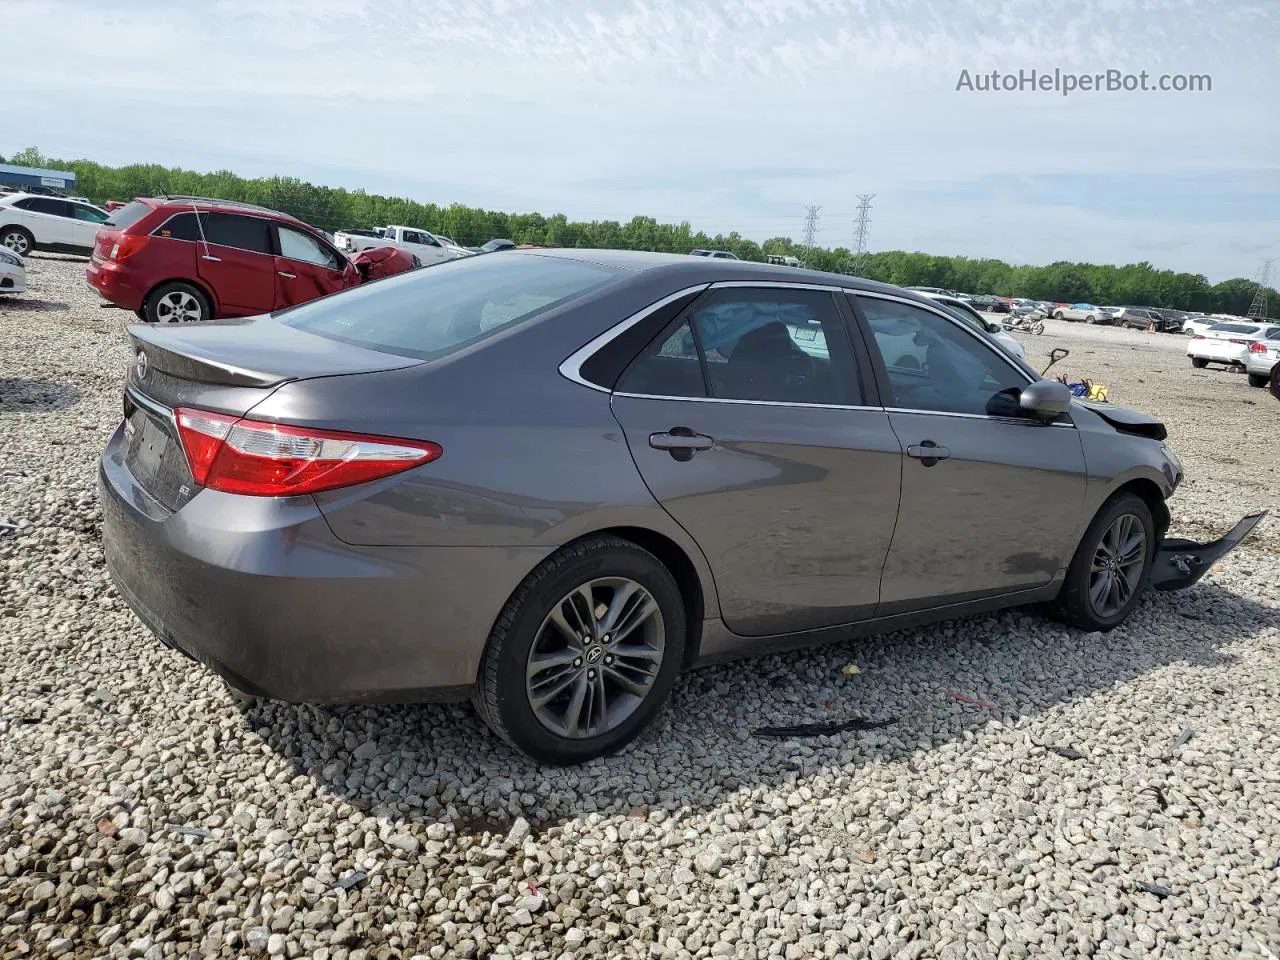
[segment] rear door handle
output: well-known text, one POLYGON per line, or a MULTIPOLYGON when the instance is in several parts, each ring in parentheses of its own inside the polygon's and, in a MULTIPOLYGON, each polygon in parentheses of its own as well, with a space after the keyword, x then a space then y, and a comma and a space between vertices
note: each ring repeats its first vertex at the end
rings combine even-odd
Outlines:
POLYGON ((279 276, 290 279, 295 279, 296 275, 295 274, 282 271, 278 271, 279 276))
POLYGON ((951 452, 948 447, 941 446, 930 440, 924 440, 920 444, 908 446, 907 451, 908 456, 918 460, 926 467, 933 466, 951 456, 951 452))
POLYGON ((695 452, 709 450, 714 446, 714 438, 699 434, 686 427, 673 427, 670 431, 650 434, 649 445, 654 449, 668 451, 675 460, 682 461, 689 461, 695 452))

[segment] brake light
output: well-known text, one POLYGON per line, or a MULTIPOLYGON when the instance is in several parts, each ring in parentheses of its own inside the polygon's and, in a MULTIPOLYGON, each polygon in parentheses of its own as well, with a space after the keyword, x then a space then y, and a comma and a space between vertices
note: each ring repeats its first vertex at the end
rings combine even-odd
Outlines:
POLYGON ((192 475, 198 484, 218 491, 255 496, 292 496, 315 493, 380 479, 440 458, 443 449, 436 443, 288 426, 184 408, 174 411, 178 430, 192 475))
POLYGON ((149 236, 145 235, 134 236, 121 234, 111 249, 110 259, 122 262, 128 259, 144 248, 149 240, 149 236))
POLYGON ((1268 349, 1267 345, 1265 343, 1258 341, 1254 341, 1249 348, 1250 352, 1255 353, 1266 353, 1268 349))
POLYGON ((1230 343, 1240 345, 1244 345, 1252 342, 1247 340, 1236 338, 1230 338, 1229 341, 1230 343))

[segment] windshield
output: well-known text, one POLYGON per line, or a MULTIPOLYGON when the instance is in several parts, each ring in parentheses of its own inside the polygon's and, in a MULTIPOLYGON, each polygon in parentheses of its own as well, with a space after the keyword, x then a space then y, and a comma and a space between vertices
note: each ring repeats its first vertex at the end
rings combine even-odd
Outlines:
POLYGON ((1217 323, 1210 327, 1212 331, 1246 334, 1257 334, 1261 328, 1255 325, 1224 323, 1217 323))
POLYGON ((501 258, 468 257, 439 264, 428 270, 407 272, 278 313, 289 326, 358 346, 421 359, 434 358, 486 338, 506 328, 531 319, 614 279, 618 272, 605 266, 552 257, 515 255, 501 258))

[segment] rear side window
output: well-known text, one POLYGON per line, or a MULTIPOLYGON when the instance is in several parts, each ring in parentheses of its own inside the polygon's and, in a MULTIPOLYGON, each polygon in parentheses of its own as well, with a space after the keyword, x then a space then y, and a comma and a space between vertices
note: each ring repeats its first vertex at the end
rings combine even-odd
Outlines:
POLYGON ((204 226, 204 239, 210 244, 236 248, 257 253, 270 254, 272 250, 270 235, 270 221, 261 218, 222 213, 210 213, 202 215, 204 226))
POLYGON ((152 212, 154 208, 150 205, 139 200, 135 200, 112 212, 106 222, 108 226, 123 230, 133 225, 152 212))
POLYGON ((58 199, 46 197, 30 197, 16 202, 15 206, 32 212, 64 217, 71 217, 70 205, 65 201, 58 199))
POLYGON ((405 273, 351 289, 339 295, 302 304, 281 314, 288 325, 339 341, 390 353, 424 359, 437 357, 534 318, 613 280, 619 272, 605 266, 552 257, 515 255, 500 257, 469 257, 442 263, 425 270, 405 273))
POLYGON ((702 368, 689 321, 685 320, 666 337, 660 338, 650 345, 626 373, 618 385, 619 392, 658 397, 705 398, 707 394, 702 368))
POLYGON ((153 231, 153 236, 164 238, 189 241, 194 242, 200 240, 200 232, 195 213, 181 213, 170 218, 153 231))

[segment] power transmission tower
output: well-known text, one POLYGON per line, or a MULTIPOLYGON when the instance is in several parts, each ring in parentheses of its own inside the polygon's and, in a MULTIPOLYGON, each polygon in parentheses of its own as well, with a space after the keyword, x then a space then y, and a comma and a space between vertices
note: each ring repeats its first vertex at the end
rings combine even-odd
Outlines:
POLYGON ((805 261, 803 266, 808 267, 812 265, 812 256, 816 246, 816 238, 818 227, 818 220, 821 207, 817 205, 811 205, 806 208, 806 216, 803 240, 805 251, 805 261))
POLYGON ((1268 292, 1272 266, 1276 258, 1264 259, 1257 288, 1254 298, 1247 314, 1248 318, 1262 320, 1268 317, 1268 292))
POLYGON ((863 269, 868 251, 868 241, 870 221, 869 211, 875 195, 858 195, 859 204, 857 210, 857 216, 854 222, 854 249, 849 271, 853 276, 860 276, 863 269))

